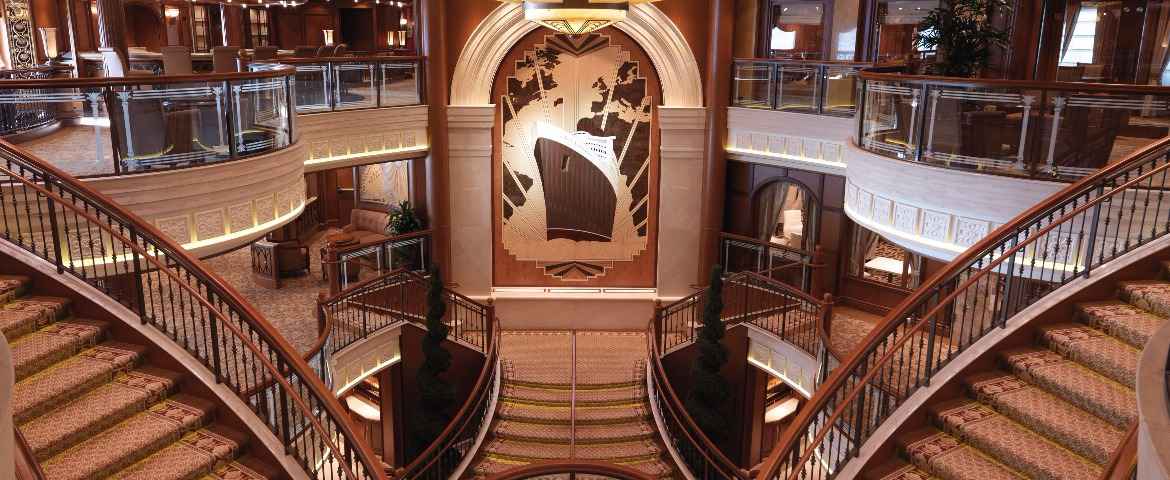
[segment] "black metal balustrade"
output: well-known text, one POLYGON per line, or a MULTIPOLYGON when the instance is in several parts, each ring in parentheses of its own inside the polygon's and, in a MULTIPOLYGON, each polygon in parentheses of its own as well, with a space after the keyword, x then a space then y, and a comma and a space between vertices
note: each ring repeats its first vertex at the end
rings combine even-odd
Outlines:
POLYGON ((977 172, 1055 180, 1075 180, 1121 160, 1135 150, 1170 135, 1170 87, 935 77, 900 74, 897 67, 866 69, 860 75, 862 82, 862 102, 857 143, 864 150, 891 158, 977 172))
MULTIPOLYGON (((5 97, 0 92, 0 137, 6 137, 12 135, 33 131, 59 123, 56 106, 50 102, 32 100, 27 97, 45 93, 37 89, 26 89, 8 93, 11 97, 5 97)), ((70 71, 68 68, 52 66, 40 66, 31 68, 0 71, 0 80, 36 80, 47 79, 66 74, 70 71)))
POLYGON ((4 240, 54 265, 59 274, 72 276, 93 286, 139 315, 142 321, 174 340, 255 413, 262 428, 266 428, 310 478, 360 480, 386 478, 380 463, 351 427, 349 419, 337 400, 288 342, 226 283, 152 225, 115 204, 62 171, 5 142, 0 142, 0 174, 5 182, 0 187, 0 223, 4 240))
POLYGON ((846 117, 854 116, 859 97, 858 84, 858 74, 861 69, 873 64, 855 62, 811 61, 764 59, 735 59, 733 66, 733 91, 732 106, 846 117))
POLYGON ((1088 277, 1098 267, 1170 233, 1170 138, 1165 138, 1060 191, 1004 225, 951 262, 890 313, 848 360, 833 372, 798 415, 761 468, 760 479, 833 479, 843 466, 908 397, 930 382, 937 371, 987 334, 1005 326, 1014 315, 1072 281, 1088 277))
POLYGON ((431 264, 430 256, 432 252, 432 230, 424 230, 358 243, 339 245, 331 244, 326 248, 323 262, 331 292, 338 292, 350 288, 351 284, 359 282, 361 277, 373 278, 366 271, 375 272, 374 277, 396 270, 403 269, 415 272, 426 272, 431 264))
POLYGON ((773 279, 796 286, 806 292, 810 290, 815 270, 822 267, 819 255, 824 255, 818 250, 811 252, 754 238, 723 232, 721 232, 719 249, 720 263, 727 274, 749 271, 756 272, 773 279))
POLYGON ((293 65, 296 70, 296 111, 301 114, 334 111, 416 105, 423 104, 421 77, 422 57, 348 56, 324 58, 283 58, 275 60, 271 63, 261 62, 252 63, 250 67, 254 72, 269 69, 276 65, 293 65))
MULTIPOLYGON (((442 296, 447 308, 442 321, 450 328, 449 337, 484 354, 484 363, 476 382, 457 414, 438 438, 408 466, 394 473, 395 478, 446 480, 475 453, 472 449, 476 438, 489 417, 491 401, 495 394, 499 369, 497 324, 493 307, 478 302, 445 288, 442 296)), ((428 278, 412 271, 400 270, 358 284, 319 302, 318 313, 321 335, 316 346, 309 352, 310 360, 326 383, 331 383, 331 374, 328 369, 329 359, 338 352, 381 331, 411 323, 426 327, 428 278)))

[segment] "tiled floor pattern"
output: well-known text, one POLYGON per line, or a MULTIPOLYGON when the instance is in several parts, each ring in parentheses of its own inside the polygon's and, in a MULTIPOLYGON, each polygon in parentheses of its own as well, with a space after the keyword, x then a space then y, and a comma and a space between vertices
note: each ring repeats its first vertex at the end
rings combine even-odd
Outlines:
POLYGON ((103 322, 72 317, 69 299, 35 295, 29 278, 0 275, 0 329, 11 345, 18 379, 13 392, 13 417, 49 480, 73 480, 104 478, 159 480, 206 478, 271 479, 275 470, 245 454, 249 437, 215 422, 215 403, 182 393, 180 373, 153 366, 147 361, 148 347, 111 340, 109 325, 103 322))
POLYGON ((895 439, 903 458, 888 463, 865 477, 882 480, 940 478, 946 480, 981 480, 1031 478, 1057 480, 1096 480, 1122 441, 1126 431, 1137 418, 1134 391, 1135 370, 1141 347, 1170 315, 1170 281, 1135 281, 1119 283, 1118 299, 1078 304, 1076 317, 1066 323, 1050 324, 1035 329, 1035 346, 1000 351, 998 369, 981 372, 961 379, 966 395, 927 406, 926 410, 933 426, 895 439))
POLYGON ((644 388, 644 372, 647 347, 645 334, 638 333, 600 332, 511 332, 503 332, 500 345, 505 374, 495 425, 475 467, 475 475, 488 475, 521 465, 553 459, 577 458, 619 463, 665 479, 673 476, 673 470, 662 458, 663 453, 650 413, 644 388))

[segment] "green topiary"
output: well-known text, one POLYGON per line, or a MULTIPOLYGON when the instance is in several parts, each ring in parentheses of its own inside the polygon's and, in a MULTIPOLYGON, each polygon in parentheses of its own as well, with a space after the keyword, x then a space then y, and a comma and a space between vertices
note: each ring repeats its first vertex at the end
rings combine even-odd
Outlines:
POLYGON ((689 414, 702 431, 714 442, 720 442, 728 437, 728 423, 723 413, 723 408, 730 394, 730 386, 721 373, 721 368, 728 360, 728 352, 722 343, 725 333, 725 326, 721 317, 723 307, 722 292, 723 288, 722 267, 717 265, 712 270, 702 317, 702 323, 695 343, 700 352, 692 368, 692 386, 687 396, 686 405, 689 414))
POLYGON ((424 227, 415 210, 409 201, 402 201, 399 205, 392 210, 386 228, 386 233, 390 235, 400 235, 420 230, 424 227))
POLYGON ((437 267, 432 267, 428 284, 426 321, 427 331, 421 344, 424 360, 416 375, 416 380, 420 395, 420 414, 415 420, 415 432, 420 450, 424 449, 437 439, 451 419, 451 410, 455 402, 455 392, 453 387, 441 377, 451 367, 451 354, 445 348, 443 343, 449 335, 449 327, 442 321, 446 311, 441 273, 437 267))

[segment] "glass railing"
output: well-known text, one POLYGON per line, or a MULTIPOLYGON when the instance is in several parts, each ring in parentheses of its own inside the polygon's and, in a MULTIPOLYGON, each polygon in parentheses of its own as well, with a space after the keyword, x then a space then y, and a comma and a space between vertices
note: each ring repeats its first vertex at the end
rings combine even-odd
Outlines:
POLYGON ((366 56, 349 56, 322 58, 281 58, 273 61, 279 63, 253 63, 248 67, 254 71, 270 69, 277 64, 293 65, 296 70, 296 111, 301 114, 310 113, 398 106, 420 105, 423 101, 421 79, 422 61, 419 57, 366 56))
MULTIPOLYGON (((36 88, 23 92, 12 92, 0 97, 0 137, 7 137, 33 131, 53 125, 59 122, 58 112, 53 103, 41 101, 34 101, 24 98, 24 94, 36 92, 36 88)), ((6 70, 0 70, 0 80, 37 80, 69 76, 70 69, 64 67, 54 66, 40 66, 31 68, 6 70)))
POLYGON ((33 138, 21 139, 20 146, 41 158, 50 159, 55 166, 76 177, 115 176, 205 165, 234 160, 283 149, 291 145, 294 71, 292 67, 276 67, 256 72, 178 76, 152 76, 109 78, 0 80, 0 108, 7 111, 38 110, 60 123, 60 127, 33 138))
POLYGON ((1059 180, 1075 180, 1119 161, 1131 153, 1170 134, 1170 87, 948 78, 906 75, 880 68, 861 72, 863 102, 859 116, 858 145, 867 151, 888 157, 957 169, 996 174, 1059 180))
POLYGON ((846 117, 853 117, 859 97, 858 74, 860 70, 873 64, 850 62, 830 62, 762 59, 736 59, 733 66, 732 106, 846 117))

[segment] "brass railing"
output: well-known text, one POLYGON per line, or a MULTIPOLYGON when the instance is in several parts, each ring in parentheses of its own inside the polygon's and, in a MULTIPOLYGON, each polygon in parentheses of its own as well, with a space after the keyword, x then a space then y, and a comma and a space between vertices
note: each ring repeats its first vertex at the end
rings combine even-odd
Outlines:
POLYGON ((0 223, 4 240, 52 264, 59 274, 72 276, 89 284, 137 314, 145 324, 170 337, 256 414, 255 428, 267 429, 310 478, 355 480, 386 479, 380 464, 362 439, 353 431, 348 417, 337 400, 289 343, 254 309, 234 289, 153 226, 62 171, 10 144, 0 141, 0 174, 5 182, 0 190, 0 223))
POLYGON ((1170 138, 1165 138, 1064 189, 1016 217, 956 258, 892 311, 842 365, 833 372, 796 417, 762 467, 759 479, 831 479, 909 396, 928 384, 939 370, 987 334, 1005 326, 1015 314, 1072 281, 1088 277, 1094 269, 1170 233, 1170 138))

